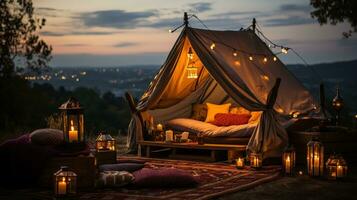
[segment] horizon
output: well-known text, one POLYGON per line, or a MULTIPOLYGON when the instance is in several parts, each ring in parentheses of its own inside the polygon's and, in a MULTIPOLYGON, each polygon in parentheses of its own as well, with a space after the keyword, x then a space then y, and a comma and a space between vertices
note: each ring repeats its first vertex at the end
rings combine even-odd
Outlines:
MULTIPOLYGON (((46 18, 46 25, 39 34, 54 48, 51 66, 86 66, 90 67, 103 66, 154 65, 161 65, 164 61, 181 30, 169 34, 168 30, 182 24, 183 11, 187 11, 190 14, 196 14, 210 29, 224 30, 228 29, 237 30, 242 27, 250 26, 252 18, 257 18, 259 28, 273 41, 279 44, 293 48, 303 56, 309 64, 332 62, 357 59, 357 39, 355 35, 348 39, 343 39, 342 32, 348 29, 348 24, 328 25, 320 26, 317 21, 310 16, 311 7, 308 0, 272 1, 268 2, 257 0, 247 2, 235 1, 216 2, 211 0, 199 1, 190 1, 186 0, 178 2, 173 7, 171 2, 160 0, 153 1, 149 4, 144 0, 130 1, 120 1, 110 0, 103 2, 93 0, 89 1, 79 0, 69 3, 69 0, 60 1, 41 0, 34 2, 36 16, 46 18)), ((302 63, 299 59, 291 53, 279 57, 286 64, 302 63)), ((196 20, 192 19, 190 23, 192 27, 203 28, 196 20)))

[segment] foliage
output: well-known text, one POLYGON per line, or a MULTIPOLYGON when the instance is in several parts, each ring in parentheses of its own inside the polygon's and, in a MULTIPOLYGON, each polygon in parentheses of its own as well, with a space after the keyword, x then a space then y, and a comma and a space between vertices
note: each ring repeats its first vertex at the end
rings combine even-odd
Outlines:
POLYGON ((0 3, 0 77, 14 76, 15 72, 22 69, 20 66, 25 66, 33 70, 38 71, 48 67, 48 63, 51 58, 52 47, 46 44, 38 35, 38 30, 44 26, 46 21, 44 18, 39 18, 35 17, 32 0, 1 0, 0 3))
POLYGON ((90 135, 96 134, 100 131, 105 131, 114 135, 121 131, 126 130, 130 119, 130 113, 123 97, 115 97, 112 93, 108 92, 101 97, 95 90, 86 88, 78 88, 73 91, 66 90, 62 87, 55 89, 51 84, 39 84, 35 83, 32 85, 27 81, 16 76, 9 78, 4 78, 0 79, 0 94, 4 94, 4 98, 0 98, 0 132, 12 133, 15 134, 19 132, 29 132, 35 129, 49 127, 58 128, 60 123, 58 107, 71 96, 76 97, 84 107, 86 133, 90 135))
POLYGON ((320 24, 323 25, 329 23, 335 25, 339 23, 342 23, 346 21, 351 25, 351 29, 342 33, 346 37, 350 37, 353 32, 357 32, 357 12, 356 14, 357 6, 357 0, 311 0, 310 4, 316 9, 311 12, 311 16, 317 19, 320 24))

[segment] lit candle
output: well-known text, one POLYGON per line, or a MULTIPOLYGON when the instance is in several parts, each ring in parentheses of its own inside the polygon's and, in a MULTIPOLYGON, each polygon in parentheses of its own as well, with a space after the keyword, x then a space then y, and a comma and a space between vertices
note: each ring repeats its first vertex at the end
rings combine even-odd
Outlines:
POLYGON ((73 120, 71 120, 71 130, 69 132, 69 142, 73 142, 78 140, 78 132, 79 131, 75 130, 74 131, 73 120))
POLYGON ((334 172, 331 172, 331 177, 336 177, 336 172, 332 171, 334 172))
POLYGON ((343 177, 343 169, 341 165, 337 165, 337 172, 336 177, 343 177))
POLYGON ((166 137, 165 140, 168 141, 173 141, 173 131, 172 130, 168 130, 164 133, 166 133, 166 137))
POLYGON ((286 160, 285 161, 285 172, 287 173, 291 173, 291 171, 290 166, 291 168, 290 156, 287 156, 286 160))
POLYGON ((242 168, 244 167, 244 163, 242 158, 238 158, 236 161, 236 163, 237 167, 242 168))
POLYGON ((65 181, 65 178, 63 177, 62 181, 58 182, 58 194, 66 194, 66 191, 67 185, 65 181))
POLYGON ((163 131, 163 127, 162 124, 157 124, 157 131, 163 131))
POLYGON ((182 134, 182 138, 180 139, 184 140, 187 140, 189 136, 189 132, 183 132, 182 134))
POLYGON ((319 158, 319 157, 320 156, 316 155, 314 157, 314 173, 312 174, 317 175, 321 174, 319 172, 320 165, 319 158))

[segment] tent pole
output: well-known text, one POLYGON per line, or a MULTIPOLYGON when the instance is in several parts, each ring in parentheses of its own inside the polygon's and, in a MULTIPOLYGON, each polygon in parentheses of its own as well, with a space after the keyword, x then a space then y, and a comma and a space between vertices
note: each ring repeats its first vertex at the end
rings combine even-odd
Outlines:
POLYGON ((253 18, 252 23, 253 32, 255 32, 256 28, 256 20, 257 19, 253 18))
POLYGON ((188 17, 187 12, 184 12, 184 24, 186 28, 188 25, 188 17))

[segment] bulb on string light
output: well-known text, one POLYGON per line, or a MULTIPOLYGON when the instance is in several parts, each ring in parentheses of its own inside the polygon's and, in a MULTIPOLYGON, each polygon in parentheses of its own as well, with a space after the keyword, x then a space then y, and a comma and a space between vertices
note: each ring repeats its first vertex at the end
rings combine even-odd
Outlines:
POLYGON ((233 51, 233 55, 235 58, 238 54, 236 50, 233 51))
POLYGON ((194 56, 193 53, 192 49, 193 48, 189 47, 188 54, 187 53, 189 60, 192 60, 194 56))
POLYGON ((253 57, 251 56, 249 56, 249 60, 252 61, 253 61, 253 57))
POLYGON ((278 60, 277 59, 274 55, 273 60, 274 62, 278 60))
POLYGON ((172 30, 170 29, 167 31, 170 33, 172 33, 172 30))
POLYGON ((282 47, 281 52, 285 54, 289 53, 288 52, 288 49, 284 47, 282 47))
POLYGON ((264 80, 269 81, 269 77, 266 75, 261 75, 261 78, 264 80))
POLYGON ((268 60, 267 57, 264 57, 263 61, 265 64, 268 60))
POLYGON ((216 46, 214 42, 213 42, 210 47, 211 51, 212 49, 213 51, 216 46))

